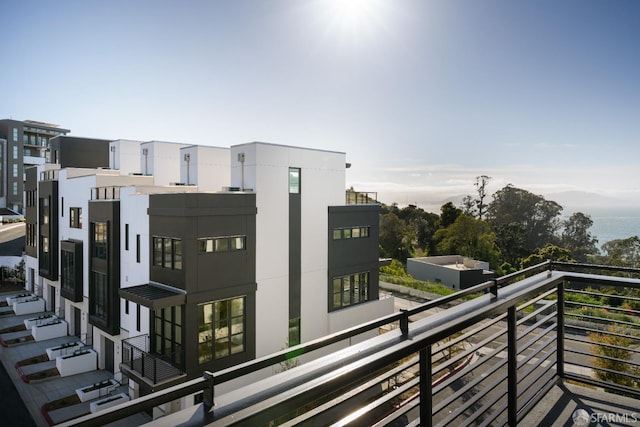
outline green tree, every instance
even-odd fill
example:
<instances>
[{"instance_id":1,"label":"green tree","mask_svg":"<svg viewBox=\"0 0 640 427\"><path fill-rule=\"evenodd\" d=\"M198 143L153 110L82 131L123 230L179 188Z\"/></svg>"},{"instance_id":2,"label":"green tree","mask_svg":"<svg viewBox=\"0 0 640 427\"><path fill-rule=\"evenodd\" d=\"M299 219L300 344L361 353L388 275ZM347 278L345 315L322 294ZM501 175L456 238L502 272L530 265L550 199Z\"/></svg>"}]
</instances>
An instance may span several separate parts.
<instances>
[{"instance_id":1,"label":"green tree","mask_svg":"<svg viewBox=\"0 0 640 427\"><path fill-rule=\"evenodd\" d=\"M438 253L443 255L456 254L480 260L486 261L495 268L499 264L500 256L500 252L496 242L496 235L485 221L473 218L467 215L461 214L457 218L453 224L446 228L438 230L435 237L438 242L436 249Z\"/></svg>"},{"instance_id":2,"label":"green tree","mask_svg":"<svg viewBox=\"0 0 640 427\"><path fill-rule=\"evenodd\" d=\"M411 236L407 232L407 228L402 220L401 221L395 213L387 213L380 217L379 243L382 250L380 256L398 259L404 263L408 257L412 255Z\"/></svg>"},{"instance_id":3,"label":"green tree","mask_svg":"<svg viewBox=\"0 0 640 427\"><path fill-rule=\"evenodd\" d=\"M627 238L614 240L607 242L602 245L602 249L605 255L604 258L604 263L609 265L635 267L639 266L640 256L640 237L636 236L634 236Z\"/></svg>"},{"instance_id":4,"label":"green tree","mask_svg":"<svg viewBox=\"0 0 640 427\"><path fill-rule=\"evenodd\" d=\"M552 244L548 244L522 260L520 268L523 269L543 262L549 260L564 262L572 262L576 261L571 258L571 252L567 249Z\"/></svg>"},{"instance_id":5,"label":"green tree","mask_svg":"<svg viewBox=\"0 0 640 427\"><path fill-rule=\"evenodd\" d=\"M571 217L563 222L564 227L561 236L562 246L570 250L573 257L579 262L586 262L588 254L596 254L599 252L596 245L598 240L591 235L589 231L593 224L591 217L580 212L576 212L571 215Z\"/></svg>"},{"instance_id":6,"label":"green tree","mask_svg":"<svg viewBox=\"0 0 640 427\"><path fill-rule=\"evenodd\" d=\"M391 265L380 267L380 273L382 273L394 276L410 278L412 277L406 272L404 265L400 261L393 259L390 264Z\"/></svg>"},{"instance_id":7,"label":"green tree","mask_svg":"<svg viewBox=\"0 0 640 427\"><path fill-rule=\"evenodd\" d=\"M462 214L462 210L458 208L451 202L447 202L446 204L442 205L441 209L440 222L440 228L446 228L455 222L456 219Z\"/></svg>"},{"instance_id":8,"label":"green tree","mask_svg":"<svg viewBox=\"0 0 640 427\"><path fill-rule=\"evenodd\" d=\"M482 220L486 209L485 199L487 195L487 190L486 188L488 183L492 178L486 175L482 175L476 177L475 185L478 196L476 200L477 214L477 218Z\"/></svg>"},{"instance_id":9,"label":"green tree","mask_svg":"<svg viewBox=\"0 0 640 427\"><path fill-rule=\"evenodd\" d=\"M557 243L556 234L560 226L559 215L563 208L556 202L547 200L543 197L515 187L509 184L494 194L492 202L488 205L486 214L487 220L497 233L501 251L508 256L505 260L513 265L517 264L517 257L521 254L530 254L550 243ZM500 235L506 232L506 236Z\"/></svg>"}]
</instances>

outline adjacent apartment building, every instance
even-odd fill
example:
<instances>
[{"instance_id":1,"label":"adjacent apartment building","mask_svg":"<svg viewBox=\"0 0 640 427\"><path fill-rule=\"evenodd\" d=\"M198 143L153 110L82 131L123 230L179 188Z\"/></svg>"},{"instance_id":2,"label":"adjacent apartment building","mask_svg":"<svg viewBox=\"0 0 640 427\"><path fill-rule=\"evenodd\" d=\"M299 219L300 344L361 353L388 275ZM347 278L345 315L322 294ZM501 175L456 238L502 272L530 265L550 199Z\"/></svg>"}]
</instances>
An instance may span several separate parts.
<instances>
[{"instance_id":1,"label":"adjacent apartment building","mask_svg":"<svg viewBox=\"0 0 640 427\"><path fill-rule=\"evenodd\" d=\"M380 299L378 281L378 204L345 205L345 153L256 142L224 148L198 146L156 141L144 142L124 140L102 142L98 140L84 146L109 167L92 167L70 158L36 166L27 171L28 208L27 253L27 288L44 297L48 308L69 323L69 335L75 335L99 352L99 368L110 370L119 381L128 382L132 399L201 375L206 370L215 371L347 328L393 312L393 299ZM65 154L65 146L78 141L61 139L56 149ZM163 410L176 410L194 402L182 401Z\"/></svg>"},{"instance_id":2,"label":"adjacent apartment building","mask_svg":"<svg viewBox=\"0 0 640 427\"><path fill-rule=\"evenodd\" d=\"M17 213L24 214L25 203L24 196L25 168L36 165L43 165L50 160L50 142L53 137L67 134L70 130L61 128L57 125L48 123L30 120L21 121L3 118L0 122L0 208L8 208Z\"/></svg>"}]
</instances>

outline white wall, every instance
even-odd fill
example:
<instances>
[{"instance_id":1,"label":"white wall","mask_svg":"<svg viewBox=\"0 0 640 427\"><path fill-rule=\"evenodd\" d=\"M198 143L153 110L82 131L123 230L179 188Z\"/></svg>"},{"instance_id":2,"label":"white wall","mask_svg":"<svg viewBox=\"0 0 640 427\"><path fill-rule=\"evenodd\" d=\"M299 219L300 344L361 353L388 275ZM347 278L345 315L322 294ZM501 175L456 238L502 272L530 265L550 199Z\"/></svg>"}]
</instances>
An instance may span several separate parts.
<instances>
[{"instance_id":1,"label":"white wall","mask_svg":"<svg viewBox=\"0 0 640 427\"><path fill-rule=\"evenodd\" d=\"M121 246L121 288L125 288L149 283L149 218L147 214L147 209L149 205L149 194L138 194L135 187L121 188L120 196ZM135 336L149 333L149 309L141 306L141 329L137 330L136 318L137 308L135 303L129 301L129 314L127 315L125 309L125 301L120 299L121 309L121 328L127 331L129 336ZM137 261L136 235L140 235L140 262ZM129 225L129 247L126 251L126 224Z\"/></svg>"},{"instance_id":2,"label":"white wall","mask_svg":"<svg viewBox=\"0 0 640 427\"><path fill-rule=\"evenodd\" d=\"M180 153L180 182L190 185L197 185L200 191L220 191L225 187L230 187L230 149L226 148L197 146L192 146L181 148ZM185 160L185 155L189 155L189 160Z\"/></svg>"},{"instance_id":3,"label":"white wall","mask_svg":"<svg viewBox=\"0 0 640 427\"><path fill-rule=\"evenodd\" d=\"M140 147L141 141L127 140L122 139L110 142L109 160L111 169L120 170L121 175L126 175L134 173L142 173L140 166L140 160L141 154ZM115 154L111 151L113 146L115 150Z\"/></svg>"},{"instance_id":4,"label":"white wall","mask_svg":"<svg viewBox=\"0 0 640 427\"><path fill-rule=\"evenodd\" d=\"M340 153L261 143L251 143L231 147L231 186L242 187L242 168L236 157L238 153L245 153L244 172L244 187L254 189L258 208L256 229L257 237L256 257L257 303L256 314L257 318L256 345L258 357L282 349L288 336L289 236L289 192L288 183L290 166L301 168L302 227L301 280L302 301L301 310L302 342L328 334L329 330L327 307L327 246L328 206L344 204L345 184L345 153Z\"/></svg>"},{"instance_id":5,"label":"white wall","mask_svg":"<svg viewBox=\"0 0 640 427\"><path fill-rule=\"evenodd\" d=\"M154 175L154 185L167 185L174 183L181 182L180 177L180 164L181 160L180 153L180 149L189 145L185 144L175 143L170 142L151 141L140 144L140 170L143 174ZM144 150L147 150L147 156L144 155Z\"/></svg>"}]
</instances>

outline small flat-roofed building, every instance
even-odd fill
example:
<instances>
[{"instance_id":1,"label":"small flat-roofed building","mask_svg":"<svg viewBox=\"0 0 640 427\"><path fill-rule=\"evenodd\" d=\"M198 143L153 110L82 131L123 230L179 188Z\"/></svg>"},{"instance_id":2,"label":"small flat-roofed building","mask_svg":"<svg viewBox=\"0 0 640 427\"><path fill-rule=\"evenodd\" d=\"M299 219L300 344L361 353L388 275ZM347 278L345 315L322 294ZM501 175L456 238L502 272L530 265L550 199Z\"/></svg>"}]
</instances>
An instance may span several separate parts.
<instances>
[{"instance_id":1,"label":"small flat-roofed building","mask_svg":"<svg viewBox=\"0 0 640 427\"><path fill-rule=\"evenodd\" d=\"M448 255L446 256L437 256L414 258L407 259L407 273L418 280L441 283L455 290L464 289L486 281L491 280L495 277L495 273L489 269L489 262L479 261L458 255Z\"/></svg>"}]
</instances>

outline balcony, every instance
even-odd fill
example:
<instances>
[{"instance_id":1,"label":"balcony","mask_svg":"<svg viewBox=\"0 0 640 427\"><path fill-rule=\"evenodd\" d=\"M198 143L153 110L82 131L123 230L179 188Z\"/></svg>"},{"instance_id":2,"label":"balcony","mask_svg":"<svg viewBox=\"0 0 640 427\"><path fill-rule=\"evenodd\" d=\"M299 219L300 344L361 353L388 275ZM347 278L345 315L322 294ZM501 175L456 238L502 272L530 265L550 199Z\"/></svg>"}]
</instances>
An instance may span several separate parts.
<instances>
[{"instance_id":1,"label":"balcony","mask_svg":"<svg viewBox=\"0 0 640 427\"><path fill-rule=\"evenodd\" d=\"M122 362L120 366L123 373L144 382L154 391L183 378L187 375L182 370L163 358L159 355L150 353L150 340L148 335L141 335L122 340Z\"/></svg>"},{"instance_id":2,"label":"balcony","mask_svg":"<svg viewBox=\"0 0 640 427\"><path fill-rule=\"evenodd\" d=\"M139 399L97 416L87 416L73 421L81 425L104 424L152 407L203 391L204 403L155 421L164 425L287 425L310 424L312 420L322 420L322 425L511 425L572 425L574 418L583 422L631 423L640 418L637 401L640 397L640 279L640 270L597 266L546 262L530 268L365 324L240 365L204 376ZM257 371L274 366L280 366L279 373L261 380L254 379ZM356 337L372 331L387 331L361 341ZM306 355L320 349L323 355L313 359Z\"/></svg>"},{"instance_id":3,"label":"balcony","mask_svg":"<svg viewBox=\"0 0 640 427\"><path fill-rule=\"evenodd\" d=\"M107 186L105 187L93 187L91 190L91 200L120 200L120 188L122 187L116 186Z\"/></svg>"},{"instance_id":4,"label":"balcony","mask_svg":"<svg viewBox=\"0 0 640 427\"><path fill-rule=\"evenodd\" d=\"M357 204L378 204L377 197L377 192L361 192L350 189L346 192L346 205Z\"/></svg>"},{"instance_id":5,"label":"balcony","mask_svg":"<svg viewBox=\"0 0 640 427\"><path fill-rule=\"evenodd\" d=\"M40 175L40 181L57 181L59 178L59 174L60 170L58 169L50 169L48 170L42 171Z\"/></svg>"}]
</instances>

